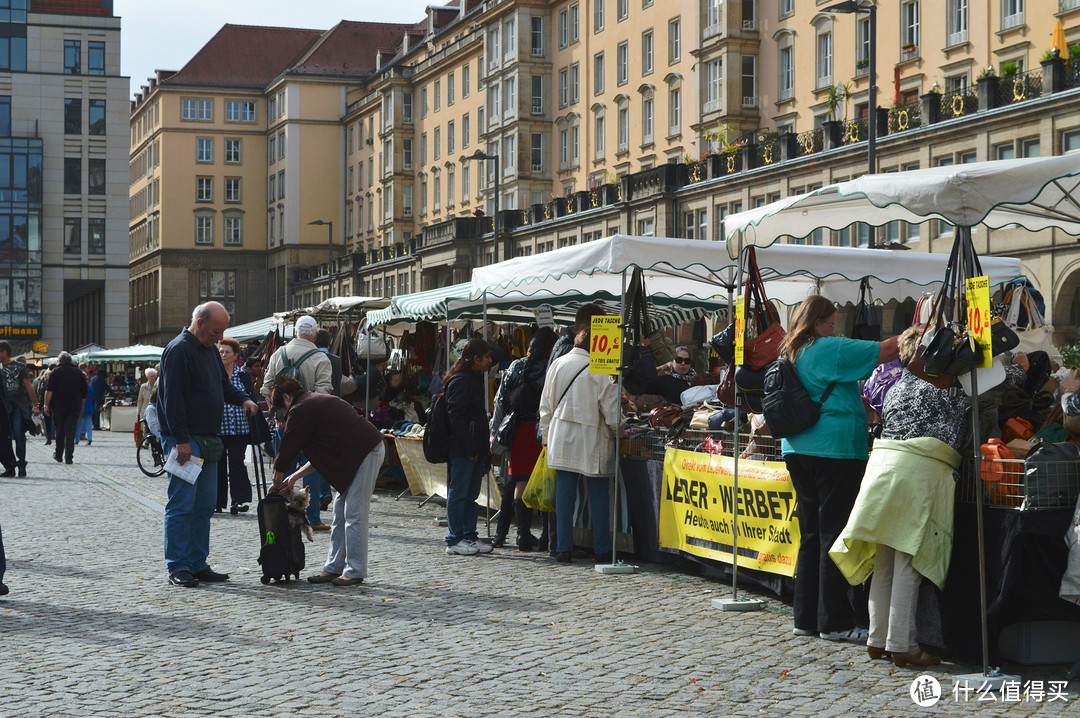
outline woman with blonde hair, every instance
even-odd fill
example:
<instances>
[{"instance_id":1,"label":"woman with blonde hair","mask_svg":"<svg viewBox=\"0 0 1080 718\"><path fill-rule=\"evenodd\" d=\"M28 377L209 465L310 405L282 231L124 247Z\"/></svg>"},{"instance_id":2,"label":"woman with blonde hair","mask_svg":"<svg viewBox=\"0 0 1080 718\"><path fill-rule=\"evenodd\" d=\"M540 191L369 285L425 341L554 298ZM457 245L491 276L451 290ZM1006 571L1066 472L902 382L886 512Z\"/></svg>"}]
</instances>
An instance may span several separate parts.
<instances>
[{"instance_id":1,"label":"woman with blonde hair","mask_svg":"<svg viewBox=\"0 0 1080 718\"><path fill-rule=\"evenodd\" d=\"M781 450L797 495L801 540L797 561L794 597L794 635L817 635L826 640L866 642L867 630L855 627L855 614L848 596L847 582L827 553L844 527L859 490L868 455L868 424L858 382L867 379L877 365L894 359L898 354L896 337L879 342L834 337L837 309L829 299L815 295L804 300L795 313L780 353L791 361L809 395L818 401L832 385L833 389L822 405L819 422L803 432L781 440Z\"/></svg>"}]
</instances>

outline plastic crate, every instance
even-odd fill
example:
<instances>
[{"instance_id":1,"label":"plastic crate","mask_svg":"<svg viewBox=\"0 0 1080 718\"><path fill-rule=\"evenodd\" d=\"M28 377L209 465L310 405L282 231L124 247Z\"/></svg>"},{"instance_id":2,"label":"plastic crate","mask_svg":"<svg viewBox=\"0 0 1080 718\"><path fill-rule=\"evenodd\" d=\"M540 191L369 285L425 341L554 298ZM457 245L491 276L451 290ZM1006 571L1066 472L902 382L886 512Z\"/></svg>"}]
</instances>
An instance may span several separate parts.
<instances>
[{"instance_id":1,"label":"plastic crate","mask_svg":"<svg viewBox=\"0 0 1080 718\"><path fill-rule=\"evenodd\" d=\"M1040 468L1046 474L1037 481L1028 482L1029 467L1024 459L1010 459L984 458L981 462L981 470L976 470L974 459L966 459L962 465L958 500L967 503L976 503L976 491L983 491L983 502L990 507L1026 510L1074 509L1080 494L1080 463L1066 460L1041 462Z\"/></svg>"}]
</instances>

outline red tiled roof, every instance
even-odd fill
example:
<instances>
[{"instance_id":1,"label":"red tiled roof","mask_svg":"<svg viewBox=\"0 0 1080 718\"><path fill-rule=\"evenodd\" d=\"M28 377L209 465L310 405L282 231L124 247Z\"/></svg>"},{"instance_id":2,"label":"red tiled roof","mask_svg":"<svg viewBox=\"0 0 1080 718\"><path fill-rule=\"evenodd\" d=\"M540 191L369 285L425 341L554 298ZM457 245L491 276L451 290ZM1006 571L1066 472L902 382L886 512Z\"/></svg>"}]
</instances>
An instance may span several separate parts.
<instances>
[{"instance_id":1,"label":"red tiled roof","mask_svg":"<svg viewBox=\"0 0 1080 718\"><path fill-rule=\"evenodd\" d=\"M182 69L160 84L165 85L201 85L262 88L289 67L318 41L324 31L307 29L249 26L226 24L210 39Z\"/></svg>"},{"instance_id":2,"label":"red tiled roof","mask_svg":"<svg viewBox=\"0 0 1080 718\"><path fill-rule=\"evenodd\" d=\"M344 21L324 33L318 42L288 70L294 74L321 74L355 76L367 75L374 71L378 50L398 47L404 34L411 26L407 24L379 23Z\"/></svg>"},{"instance_id":3,"label":"red tiled roof","mask_svg":"<svg viewBox=\"0 0 1080 718\"><path fill-rule=\"evenodd\" d=\"M30 0L30 12L35 13L63 14L74 15L103 16L108 17L113 16L113 0Z\"/></svg>"}]
</instances>

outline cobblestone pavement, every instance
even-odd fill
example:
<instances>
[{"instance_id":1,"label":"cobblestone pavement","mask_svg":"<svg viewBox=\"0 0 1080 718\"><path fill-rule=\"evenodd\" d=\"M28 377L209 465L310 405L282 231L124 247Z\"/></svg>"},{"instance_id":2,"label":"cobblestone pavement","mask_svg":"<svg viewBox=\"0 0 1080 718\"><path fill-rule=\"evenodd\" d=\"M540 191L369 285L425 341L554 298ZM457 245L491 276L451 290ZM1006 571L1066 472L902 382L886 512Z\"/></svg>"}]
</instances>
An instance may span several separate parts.
<instances>
[{"instance_id":1,"label":"cobblestone pavement","mask_svg":"<svg viewBox=\"0 0 1080 718\"><path fill-rule=\"evenodd\" d=\"M728 594L726 586L666 567L646 565L630 576L601 576L583 561L561 566L537 555L500 550L489 556L451 557L444 555L438 506L379 492L373 504L371 575L365 585L349 589L295 582L285 587L260 585L255 514L218 516L212 524L212 567L233 574L230 582L187 590L167 584L162 556L162 515L166 483L138 473L131 436L98 432L92 447L78 446L73 467L54 463L39 439L31 439L29 479L0 479L0 514L8 556L10 595L0 601L0 716L702 716L1046 715L1077 714L1077 681L1069 689L1069 702L958 703L948 696L932 708L916 708L908 694L915 672L868 659L861 647L792 636L789 607L769 597L764 612L721 613L709 601ZM974 668L948 664L930 671L950 691L954 675ZM320 567L328 535L318 533L308 552L308 567ZM1063 679L1063 667L1029 669L1029 678Z\"/></svg>"}]
</instances>

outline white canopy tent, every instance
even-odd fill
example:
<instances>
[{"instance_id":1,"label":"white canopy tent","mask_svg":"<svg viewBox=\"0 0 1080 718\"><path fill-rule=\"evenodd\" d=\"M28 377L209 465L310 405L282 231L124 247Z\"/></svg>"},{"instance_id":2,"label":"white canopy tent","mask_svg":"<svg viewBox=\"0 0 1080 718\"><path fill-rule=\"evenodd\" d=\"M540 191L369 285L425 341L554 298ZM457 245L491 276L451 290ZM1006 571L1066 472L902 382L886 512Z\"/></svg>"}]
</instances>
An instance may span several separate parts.
<instances>
[{"instance_id":1,"label":"white canopy tent","mask_svg":"<svg viewBox=\"0 0 1080 718\"><path fill-rule=\"evenodd\" d=\"M724 226L730 254L741 233L741 245L769 246L781 236L801 237L818 228L842 229L857 221L878 226L897 220L918 223L937 218L966 229L981 224L994 230L1016 224L1032 231L1055 228L1080 236L1080 153L1061 156L994 161L922 169L905 172L867 175L725 217Z\"/></svg>"},{"instance_id":2,"label":"white canopy tent","mask_svg":"<svg viewBox=\"0 0 1080 718\"><path fill-rule=\"evenodd\" d=\"M165 348L149 345L138 344L120 348L86 352L72 357L76 361L94 361L98 362L111 361L159 361Z\"/></svg>"},{"instance_id":3,"label":"white canopy tent","mask_svg":"<svg viewBox=\"0 0 1080 718\"><path fill-rule=\"evenodd\" d=\"M697 240L616 235L604 239L473 269L471 298L499 298L516 293L528 296L569 290L583 292L590 286L611 282L611 277L638 266L644 268L649 297L663 296L685 300L714 298L737 289L736 265L720 243ZM880 250L779 244L757 250L757 256L769 298L787 305L798 304L810 294L819 293L840 304L857 301L858 283L864 278L870 278L875 298L884 301L909 299L939 286L949 257L935 254L901 254ZM993 285L1021 277L1020 259L989 256L981 261Z\"/></svg>"},{"instance_id":4,"label":"white canopy tent","mask_svg":"<svg viewBox=\"0 0 1080 718\"><path fill-rule=\"evenodd\" d=\"M545 289L532 294L512 291L502 296L486 298L470 298L471 284L467 283L392 298L390 307L368 313L367 320L369 325L391 324L424 320L439 321L469 318L485 318L498 321L534 322L533 310L546 306L552 307L556 316L569 323L574 313L581 304L593 301L617 308L621 297L621 285L618 277L604 276L591 279L576 286L560 285L558 293ZM650 317L661 326L676 326L727 310L727 299L715 296L704 298L688 295L671 297L663 293L665 287L661 287L661 294L650 293ZM677 286L684 289L686 282L665 278L668 292ZM715 292L716 287L704 286L704 291Z\"/></svg>"}]
</instances>

